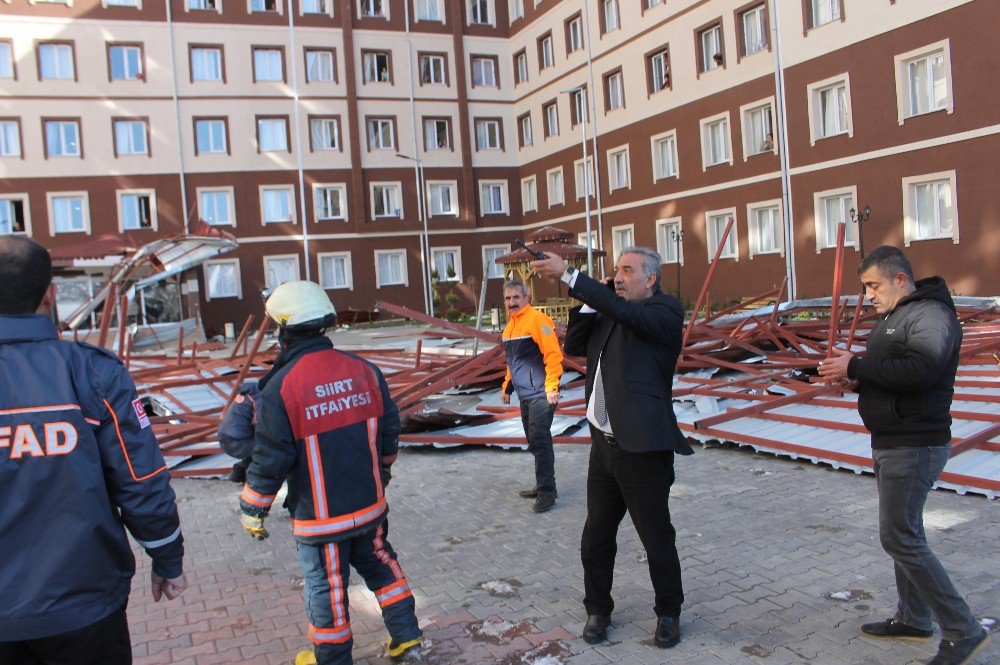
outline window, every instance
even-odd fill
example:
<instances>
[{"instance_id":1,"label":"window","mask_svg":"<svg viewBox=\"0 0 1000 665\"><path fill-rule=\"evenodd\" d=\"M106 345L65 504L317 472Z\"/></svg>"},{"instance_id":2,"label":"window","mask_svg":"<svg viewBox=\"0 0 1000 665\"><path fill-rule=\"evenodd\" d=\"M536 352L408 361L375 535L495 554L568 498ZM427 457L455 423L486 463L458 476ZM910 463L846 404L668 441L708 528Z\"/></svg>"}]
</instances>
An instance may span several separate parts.
<instances>
[{"instance_id":1,"label":"window","mask_svg":"<svg viewBox=\"0 0 1000 665\"><path fill-rule=\"evenodd\" d=\"M28 230L28 194L5 194L0 196L0 235L15 234L26 234Z\"/></svg>"},{"instance_id":2,"label":"window","mask_svg":"<svg viewBox=\"0 0 1000 665\"><path fill-rule=\"evenodd\" d=\"M623 76L620 68L604 76L605 102L605 111L611 111L625 107L623 81Z\"/></svg>"},{"instance_id":3,"label":"window","mask_svg":"<svg viewBox=\"0 0 1000 665\"><path fill-rule=\"evenodd\" d=\"M847 190L818 192L814 194L817 253L824 249L835 248L837 242L838 224L845 223L845 246L857 245L857 237L856 224L852 223L850 213L856 199L856 188L853 187Z\"/></svg>"},{"instance_id":4,"label":"window","mask_svg":"<svg viewBox=\"0 0 1000 665\"><path fill-rule=\"evenodd\" d=\"M699 72L704 73L724 66L724 58L721 22L699 31L698 35L699 51Z\"/></svg>"},{"instance_id":5,"label":"window","mask_svg":"<svg viewBox=\"0 0 1000 665\"><path fill-rule=\"evenodd\" d=\"M683 248L682 241L683 237L680 218L669 219L657 221L656 226L657 250L664 264L683 264Z\"/></svg>"},{"instance_id":6,"label":"window","mask_svg":"<svg viewBox=\"0 0 1000 665\"><path fill-rule=\"evenodd\" d=\"M769 39L765 4L761 4L741 13L737 24L740 35L740 51L742 56L747 56L768 49L768 37Z\"/></svg>"},{"instance_id":7,"label":"window","mask_svg":"<svg viewBox=\"0 0 1000 665\"><path fill-rule=\"evenodd\" d=\"M325 289L353 289L353 279L351 261L351 256L349 252L341 253L322 253L318 254L319 266L319 283Z\"/></svg>"},{"instance_id":8,"label":"window","mask_svg":"<svg viewBox=\"0 0 1000 665\"><path fill-rule=\"evenodd\" d=\"M420 80L421 84L447 84L447 78L446 57L442 54L420 54L418 57L420 72Z\"/></svg>"},{"instance_id":9,"label":"window","mask_svg":"<svg viewBox=\"0 0 1000 665\"><path fill-rule=\"evenodd\" d=\"M502 132L500 119L475 119L476 144L477 150L502 150Z\"/></svg>"},{"instance_id":10,"label":"window","mask_svg":"<svg viewBox=\"0 0 1000 665\"><path fill-rule=\"evenodd\" d=\"M634 232L634 225L633 224L612 228L612 255L616 257L619 256L622 250L627 247L632 247L634 244L633 240Z\"/></svg>"},{"instance_id":11,"label":"window","mask_svg":"<svg viewBox=\"0 0 1000 665\"><path fill-rule=\"evenodd\" d=\"M46 157L82 157L80 138L80 126L78 120L43 120L45 135Z\"/></svg>"},{"instance_id":12,"label":"window","mask_svg":"<svg viewBox=\"0 0 1000 665\"><path fill-rule=\"evenodd\" d=\"M469 0L469 22L473 25L488 25L492 24L490 5L490 0Z\"/></svg>"},{"instance_id":13,"label":"window","mask_svg":"<svg viewBox=\"0 0 1000 665\"><path fill-rule=\"evenodd\" d=\"M109 80L134 80L143 78L143 60L141 46L135 45L108 44L109 70Z\"/></svg>"},{"instance_id":14,"label":"window","mask_svg":"<svg viewBox=\"0 0 1000 665\"><path fill-rule=\"evenodd\" d=\"M553 44L551 32L549 32L538 39L539 63L539 69L542 70L554 66L554 59Z\"/></svg>"},{"instance_id":15,"label":"window","mask_svg":"<svg viewBox=\"0 0 1000 665\"><path fill-rule=\"evenodd\" d=\"M447 150L451 148L450 135L450 121L446 118L424 118L424 127L425 150Z\"/></svg>"},{"instance_id":16,"label":"window","mask_svg":"<svg viewBox=\"0 0 1000 665\"><path fill-rule=\"evenodd\" d=\"M346 220L346 185L337 185L315 184L314 189L314 208L317 221Z\"/></svg>"},{"instance_id":17,"label":"window","mask_svg":"<svg viewBox=\"0 0 1000 665\"><path fill-rule=\"evenodd\" d=\"M752 155L776 152L773 124L773 98L762 102L741 106L744 156L744 161Z\"/></svg>"},{"instance_id":18,"label":"window","mask_svg":"<svg viewBox=\"0 0 1000 665\"><path fill-rule=\"evenodd\" d=\"M420 21L431 21L442 22L442 12L440 0L417 0L417 19Z\"/></svg>"},{"instance_id":19,"label":"window","mask_svg":"<svg viewBox=\"0 0 1000 665\"><path fill-rule=\"evenodd\" d=\"M371 188L372 205L373 217L402 217L401 206L400 187L400 183L372 183Z\"/></svg>"},{"instance_id":20,"label":"window","mask_svg":"<svg viewBox=\"0 0 1000 665\"><path fill-rule=\"evenodd\" d=\"M806 7L807 22L808 28L814 28L843 18L843 13L842 0L803 0Z\"/></svg>"},{"instance_id":21,"label":"window","mask_svg":"<svg viewBox=\"0 0 1000 665\"><path fill-rule=\"evenodd\" d=\"M708 262L712 261L722 242L723 235L730 220L734 220L732 227L726 237L720 257L722 259L738 259L737 227L735 220L735 209L719 211L709 211L706 215L708 246Z\"/></svg>"},{"instance_id":22,"label":"window","mask_svg":"<svg viewBox=\"0 0 1000 665\"><path fill-rule=\"evenodd\" d=\"M631 187L629 160L629 150L627 145L622 147L610 150L607 152L609 173L609 189L612 191Z\"/></svg>"},{"instance_id":23,"label":"window","mask_svg":"<svg viewBox=\"0 0 1000 665\"><path fill-rule=\"evenodd\" d=\"M591 231L588 237L588 233L579 233L578 236L578 244L579 244L585 247L590 247L595 250L599 248L596 229Z\"/></svg>"},{"instance_id":24,"label":"window","mask_svg":"<svg viewBox=\"0 0 1000 665\"><path fill-rule=\"evenodd\" d=\"M732 164L732 153L730 144L729 123L729 112L712 118L703 119L700 121L702 140L703 170L708 167L726 163Z\"/></svg>"},{"instance_id":25,"label":"window","mask_svg":"<svg viewBox=\"0 0 1000 665\"><path fill-rule=\"evenodd\" d=\"M617 30L620 26L618 0L601 0L601 8L602 34Z\"/></svg>"},{"instance_id":26,"label":"window","mask_svg":"<svg viewBox=\"0 0 1000 665\"><path fill-rule=\"evenodd\" d=\"M275 48L253 48L253 62L254 82L277 81L284 81L283 50Z\"/></svg>"},{"instance_id":27,"label":"window","mask_svg":"<svg viewBox=\"0 0 1000 665\"><path fill-rule=\"evenodd\" d=\"M301 14L325 14L333 16L333 0L301 0Z\"/></svg>"},{"instance_id":28,"label":"window","mask_svg":"<svg viewBox=\"0 0 1000 665\"><path fill-rule=\"evenodd\" d=\"M562 167L547 171L546 177L548 206L551 207L564 204L564 191L563 172Z\"/></svg>"},{"instance_id":29,"label":"window","mask_svg":"<svg viewBox=\"0 0 1000 665\"><path fill-rule=\"evenodd\" d=\"M585 190L587 196L593 197L595 193L594 173L592 157L587 157L586 162L586 175L584 172L584 160L577 160L574 164L575 186L577 200L583 199Z\"/></svg>"},{"instance_id":30,"label":"window","mask_svg":"<svg viewBox=\"0 0 1000 665\"><path fill-rule=\"evenodd\" d=\"M130 119L117 119L113 121L115 146L115 156L136 155L149 155L149 149L147 140L148 126L146 120Z\"/></svg>"},{"instance_id":31,"label":"window","mask_svg":"<svg viewBox=\"0 0 1000 665\"><path fill-rule=\"evenodd\" d=\"M38 56L39 76L40 80L58 79L67 80L76 80L73 45L66 43L40 43L38 47Z\"/></svg>"},{"instance_id":32,"label":"window","mask_svg":"<svg viewBox=\"0 0 1000 665\"><path fill-rule=\"evenodd\" d=\"M534 175L521 180L521 200L523 212L537 211L537 202L536 179Z\"/></svg>"},{"instance_id":33,"label":"window","mask_svg":"<svg viewBox=\"0 0 1000 665\"><path fill-rule=\"evenodd\" d=\"M522 148L533 145L533 139L530 113L518 117L519 143Z\"/></svg>"},{"instance_id":34,"label":"window","mask_svg":"<svg viewBox=\"0 0 1000 665\"><path fill-rule=\"evenodd\" d=\"M651 94L666 89L671 89L671 79L669 59L669 47L664 47L647 56L647 70L649 78L648 88Z\"/></svg>"},{"instance_id":35,"label":"window","mask_svg":"<svg viewBox=\"0 0 1000 665\"><path fill-rule=\"evenodd\" d=\"M309 119L310 133L310 146L312 151L327 151L340 149L339 138L339 119L336 117L312 117Z\"/></svg>"},{"instance_id":36,"label":"window","mask_svg":"<svg viewBox=\"0 0 1000 665\"><path fill-rule=\"evenodd\" d=\"M391 56L389 52L383 51L371 51L367 52L363 52L362 58L363 74L363 83L391 82Z\"/></svg>"},{"instance_id":37,"label":"window","mask_svg":"<svg viewBox=\"0 0 1000 665\"><path fill-rule=\"evenodd\" d=\"M192 81L224 81L223 52L221 47L191 47L190 55L191 59L191 73Z\"/></svg>"},{"instance_id":38,"label":"window","mask_svg":"<svg viewBox=\"0 0 1000 665\"><path fill-rule=\"evenodd\" d=\"M8 40L0 40L0 79L16 79L14 64L12 42Z\"/></svg>"},{"instance_id":39,"label":"window","mask_svg":"<svg viewBox=\"0 0 1000 665\"><path fill-rule=\"evenodd\" d=\"M216 2L221 2L221 0L186 0L186 7L188 11L197 10L216 10ZM221 12L221 4L219 8Z\"/></svg>"},{"instance_id":40,"label":"window","mask_svg":"<svg viewBox=\"0 0 1000 665\"><path fill-rule=\"evenodd\" d=\"M647 10L653 8L651 7L657 6L663 4L666 0L645 0L645 7Z\"/></svg>"},{"instance_id":41,"label":"window","mask_svg":"<svg viewBox=\"0 0 1000 665\"><path fill-rule=\"evenodd\" d=\"M853 135L848 73L843 75L807 86L809 107L811 146L817 140L842 134Z\"/></svg>"},{"instance_id":42,"label":"window","mask_svg":"<svg viewBox=\"0 0 1000 665\"><path fill-rule=\"evenodd\" d=\"M261 219L263 224L274 223L294 222L296 218L293 201L294 197L294 188L290 186L260 186Z\"/></svg>"},{"instance_id":43,"label":"window","mask_svg":"<svg viewBox=\"0 0 1000 665\"><path fill-rule=\"evenodd\" d=\"M2 119L0 122L0 157L18 157L22 156L21 140L20 135L20 121L17 119Z\"/></svg>"},{"instance_id":44,"label":"window","mask_svg":"<svg viewBox=\"0 0 1000 665\"><path fill-rule=\"evenodd\" d=\"M653 166L654 182L663 178L676 177L678 173L676 129L669 132L651 137L651 143Z\"/></svg>"},{"instance_id":45,"label":"window","mask_svg":"<svg viewBox=\"0 0 1000 665\"><path fill-rule=\"evenodd\" d=\"M934 174L912 177L903 179L904 215L904 240L907 247L914 241L947 238L952 238L954 243L959 243L955 180L955 170Z\"/></svg>"},{"instance_id":46,"label":"window","mask_svg":"<svg viewBox=\"0 0 1000 665\"><path fill-rule=\"evenodd\" d=\"M480 202L483 215L498 214L508 214L507 197L507 185L506 181L480 181Z\"/></svg>"},{"instance_id":47,"label":"window","mask_svg":"<svg viewBox=\"0 0 1000 665\"><path fill-rule=\"evenodd\" d=\"M140 191L118 191L118 198L120 231L155 229L157 227L156 220L156 208L155 193L151 190L144 190Z\"/></svg>"},{"instance_id":48,"label":"window","mask_svg":"<svg viewBox=\"0 0 1000 665\"><path fill-rule=\"evenodd\" d=\"M228 139L227 120L222 118L205 118L201 119L195 118L196 154L228 153Z\"/></svg>"},{"instance_id":49,"label":"window","mask_svg":"<svg viewBox=\"0 0 1000 665\"><path fill-rule=\"evenodd\" d=\"M306 77L306 82L336 82L335 58L334 51L322 49L305 49L305 55Z\"/></svg>"},{"instance_id":50,"label":"window","mask_svg":"<svg viewBox=\"0 0 1000 665\"><path fill-rule=\"evenodd\" d=\"M86 193L51 193L47 195L50 210L51 230L52 234L83 232L90 234L89 210L88 197Z\"/></svg>"},{"instance_id":51,"label":"window","mask_svg":"<svg viewBox=\"0 0 1000 665\"><path fill-rule=\"evenodd\" d=\"M544 133L546 138L559 135L558 109L556 101L552 101L543 107L543 113L545 118Z\"/></svg>"},{"instance_id":52,"label":"window","mask_svg":"<svg viewBox=\"0 0 1000 665\"><path fill-rule=\"evenodd\" d=\"M258 147L259 152L289 152L289 141L287 119L283 117L277 118L263 118L257 117Z\"/></svg>"},{"instance_id":53,"label":"window","mask_svg":"<svg viewBox=\"0 0 1000 665\"><path fill-rule=\"evenodd\" d=\"M514 55L515 81L516 84L520 84L526 82L528 79L528 63L526 53L523 49Z\"/></svg>"},{"instance_id":54,"label":"window","mask_svg":"<svg viewBox=\"0 0 1000 665\"><path fill-rule=\"evenodd\" d=\"M454 216L458 214L457 201L457 183L453 182L427 182L427 195L429 202L430 215L435 216Z\"/></svg>"},{"instance_id":55,"label":"window","mask_svg":"<svg viewBox=\"0 0 1000 665\"><path fill-rule=\"evenodd\" d=\"M749 233L749 256L751 260L755 255L783 253L783 238L780 200L749 204L747 208Z\"/></svg>"},{"instance_id":56,"label":"window","mask_svg":"<svg viewBox=\"0 0 1000 665\"><path fill-rule=\"evenodd\" d=\"M516 20L524 17L524 0L512 0L512 8L511 12L512 20Z\"/></svg>"},{"instance_id":57,"label":"window","mask_svg":"<svg viewBox=\"0 0 1000 665\"><path fill-rule=\"evenodd\" d=\"M215 189L198 189L199 218L207 224L215 226L235 226L234 190L230 187Z\"/></svg>"},{"instance_id":58,"label":"window","mask_svg":"<svg viewBox=\"0 0 1000 665\"><path fill-rule=\"evenodd\" d=\"M461 269L460 248L456 247L449 247L447 248L433 248L431 251L433 270L437 274L440 281L459 282L462 280Z\"/></svg>"},{"instance_id":59,"label":"window","mask_svg":"<svg viewBox=\"0 0 1000 665\"><path fill-rule=\"evenodd\" d=\"M378 150L395 150L394 129L394 123L392 119L388 118L369 118L367 121L367 127L369 151Z\"/></svg>"},{"instance_id":60,"label":"window","mask_svg":"<svg viewBox=\"0 0 1000 665\"><path fill-rule=\"evenodd\" d=\"M407 284L407 277L406 254L404 250L388 250L384 251L375 251L376 275L376 287Z\"/></svg>"},{"instance_id":61,"label":"window","mask_svg":"<svg viewBox=\"0 0 1000 665\"><path fill-rule=\"evenodd\" d=\"M501 279L505 278L505 269L503 264L497 263L498 258L510 252L510 245L495 245L493 246L483 246L483 257L484 267L487 279Z\"/></svg>"},{"instance_id":62,"label":"window","mask_svg":"<svg viewBox=\"0 0 1000 665\"><path fill-rule=\"evenodd\" d=\"M585 122L587 118L587 91L583 85L572 90L570 94L571 112L571 126L575 126L581 122Z\"/></svg>"},{"instance_id":63,"label":"window","mask_svg":"<svg viewBox=\"0 0 1000 665\"><path fill-rule=\"evenodd\" d=\"M950 58L950 40L945 40L895 57L898 119L900 125L907 118L943 110L953 113L953 103Z\"/></svg>"},{"instance_id":64,"label":"window","mask_svg":"<svg viewBox=\"0 0 1000 665\"><path fill-rule=\"evenodd\" d=\"M207 261L204 265L204 271L206 287L206 300L235 297L242 299L240 267L238 258L223 260Z\"/></svg>"},{"instance_id":65,"label":"window","mask_svg":"<svg viewBox=\"0 0 1000 665\"><path fill-rule=\"evenodd\" d=\"M497 65L497 57L472 56L471 60L472 76L472 83L473 87L499 87L497 81L496 73Z\"/></svg>"},{"instance_id":66,"label":"window","mask_svg":"<svg viewBox=\"0 0 1000 665\"><path fill-rule=\"evenodd\" d=\"M583 41L584 37L583 33L582 16L578 13L565 22L565 33L567 54L583 49L584 45Z\"/></svg>"},{"instance_id":67,"label":"window","mask_svg":"<svg viewBox=\"0 0 1000 665\"><path fill-rule=\"evenodd\" d=\"M278 0L249 0L249 9L250 13L274 12L279 10Z\"/></svg>"},{"instance_id":68,"label":"window","mask_svg":"<svg viewBox=\"0 0 1000 665\"><path fill-rule=\"evenodd\" d=\"M300 280L299 259L298 255L264 256L265 282L266 288L272 291L285 283Z\"/></svg>"},{"instance_id":69,"label":"window","mask_svg":"<svg viewBox=\"0 0 1000 665\"><path fill-rule=\"evenodd\" d=\"M360 16L366 18L388 18L386 11L388 0L360 0Z\"/></svg>"}]
</instances>

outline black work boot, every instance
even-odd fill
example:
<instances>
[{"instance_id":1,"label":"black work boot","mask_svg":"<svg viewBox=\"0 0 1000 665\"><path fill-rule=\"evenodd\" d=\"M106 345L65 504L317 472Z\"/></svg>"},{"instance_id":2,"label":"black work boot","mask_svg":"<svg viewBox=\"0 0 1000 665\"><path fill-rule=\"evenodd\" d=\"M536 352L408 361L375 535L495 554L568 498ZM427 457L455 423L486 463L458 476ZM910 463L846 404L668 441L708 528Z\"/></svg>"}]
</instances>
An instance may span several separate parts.
<instances>
[{"instance_id":1,"label":"black work boot","mask_svg":"<svg viewBox=\"0 0 1000 665\"><path fill-rule=\"evenodd\" d=\"M533 506L533 511L537 513L547 512L554 506L556 499L555 495L547 494L545 495L539 495Z\"/></svg>"},{"instance_id":2,"label":"black work boot","mask_svg":"<svg viewBox=\"0 0 1000 665\"><path fill-rule=\"evenodd\" d=\"M657 647L662 648L670 648L679 643L680 639L679 616L661 616L657 618L657 623L654 635L654 641Z\"/></svg>"},{"instance_id":3,"label":"black work boot","mask_svg":"<svg viewBox=\"0 0 1000 665\"><path fill-rule=\"evenodd\" d=\"M610 624L610 617L607 616L594 614L595 615L588 615L582 634L584 641L590 644L597 644L607 639L607 629Z\"/></svg>"}]
</instances>

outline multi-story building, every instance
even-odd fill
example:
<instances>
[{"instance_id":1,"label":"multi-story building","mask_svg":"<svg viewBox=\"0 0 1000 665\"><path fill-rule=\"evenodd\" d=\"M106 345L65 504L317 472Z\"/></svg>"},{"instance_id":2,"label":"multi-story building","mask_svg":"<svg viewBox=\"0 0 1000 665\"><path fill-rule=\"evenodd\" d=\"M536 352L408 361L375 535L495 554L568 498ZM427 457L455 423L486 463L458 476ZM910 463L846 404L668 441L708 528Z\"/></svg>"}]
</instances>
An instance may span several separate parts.
<instances>
[{"instance_id":1,"label":"multi-story building","mask_svg":"<svg viewBox=\"0 0 1000 665\"><path fill-rule=\"evenodd\" d=\"M664 261L663 286L693 300L721 243L723 254L710 286L713 301L763 292L789 277L789 290L798 297L830 294L838 223L846 222L848 276L857 264L862 245L905 244L921 274L942 273L957 293L985 295L1000 292L1000 219L995 194L1000 102L993 80L1000 58L988 45L1000 15L996 0L173 0L0 0L0 233L23 233L70 254L126 234L129 244L187 231L204 221L236 235L239 249L209 262L182 282L197 298L209 329L260 310L257 290L294 278L312 278L328 289L339 308L369 309L376 298L425 310L431 269L440 280L488 279L488 300L498 300L502 271L492 260L511 249L513 239L546 224L568 229L614 253L631 243L658 247ZM107 269L91 259L76 268L99 279ZM850 217L868 204L872 215L859 227Z\"/></svg>"}]
</instances>

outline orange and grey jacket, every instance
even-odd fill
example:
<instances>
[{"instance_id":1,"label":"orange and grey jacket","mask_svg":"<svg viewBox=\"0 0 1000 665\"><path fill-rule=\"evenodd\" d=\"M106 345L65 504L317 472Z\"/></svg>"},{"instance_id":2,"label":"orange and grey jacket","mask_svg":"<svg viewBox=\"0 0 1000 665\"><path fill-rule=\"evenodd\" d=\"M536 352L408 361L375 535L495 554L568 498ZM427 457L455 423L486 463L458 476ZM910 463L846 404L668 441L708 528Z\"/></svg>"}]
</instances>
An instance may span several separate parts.
<instances>
[{"instance_id":1,"label":"orange and grey jacket","mask_svg":"<svg viewBox=\"0 0 1000 665\"><path fill-rule=\"evenodd\" d=\"M390 397L387 383L378 368L360 357L333 349L329 337L319 336L297 341L281 351L270 374L262 379L255 447L240 502L243 513L260 517L267 515L282 483L288 479L287 505L293 518L293 536L299 541L309 544L341 541L373 528L384 520L388 510L384 489L383 468L394 463L397 453L400 427L397 407Z\"/></svg>"},{"instance_id":2,"label":"orange and grey jacket","mask_svg":"<svg viewBox=\"0 0 1000 665\"><path fill-rule=\"evenodd\" d=\"M520 401L537 398L548 392L558 392L563 357L552 319L530 305L525 306L511 315L502 335L507 364L507 370L502 389L504 393L516 392Z\"/></svg>"}]
</instances>

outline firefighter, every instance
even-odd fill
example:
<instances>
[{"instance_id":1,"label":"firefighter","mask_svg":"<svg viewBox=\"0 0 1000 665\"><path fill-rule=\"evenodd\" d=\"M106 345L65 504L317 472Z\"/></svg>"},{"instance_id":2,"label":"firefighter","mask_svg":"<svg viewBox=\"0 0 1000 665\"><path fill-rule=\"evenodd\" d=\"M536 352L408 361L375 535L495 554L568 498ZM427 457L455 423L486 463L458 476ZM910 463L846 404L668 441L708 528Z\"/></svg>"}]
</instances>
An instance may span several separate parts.
<instances>
[{"instance_id":1,"label":"firefighter","mask_svg":"<svg viewBox=\"0 0 1000 665\"><path fill-rule=\"evenodd\" d=\"M359 572L378 600L389 635L388 652L394 658L419 647L422 637L415 613L415 600L387 536L385 487L391 478L390 466L396 460L400 427L398 412L382 373L372 364L355 355L335 350L325 331L335 321L336 311L325 291L314 282L298 281L280 285L266 301L266 313L279 324L280 352L270 373L262 380L255 448L240 501L242 526L259 541L269 536L262 524L282 483L288 481L287 505L292 515L293 533L304 575L306 611L310 622L308 634L315 647L315 661L300 654L299 662L317 662L321 665L351 664L352 636L348 605L348 582L351 565Z\"/></svg>"},{"instance_id":2,"label":"firefighter","mask_svg":"<svg viewBox=\"0 0 1000 665\"><path fill-rule=\"evenodd\" d=\"M256 381L247 381L240 385L238 393L222 418L217 430L220 446L225 453L238 460L231 469L230 481L241 484L246 482L246 471L250 464L255 440L255 430L260 392Z\"/></svg>"}]
</instances>

